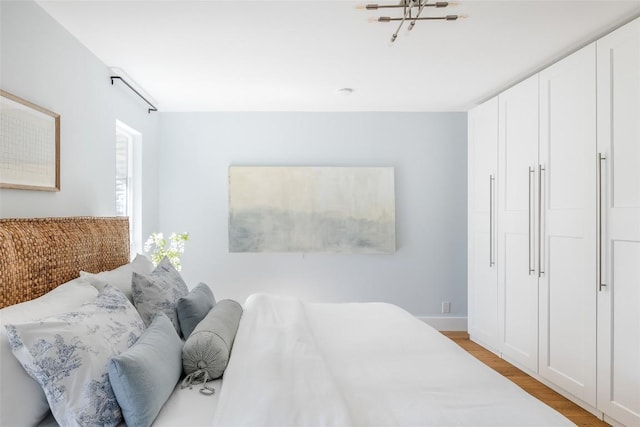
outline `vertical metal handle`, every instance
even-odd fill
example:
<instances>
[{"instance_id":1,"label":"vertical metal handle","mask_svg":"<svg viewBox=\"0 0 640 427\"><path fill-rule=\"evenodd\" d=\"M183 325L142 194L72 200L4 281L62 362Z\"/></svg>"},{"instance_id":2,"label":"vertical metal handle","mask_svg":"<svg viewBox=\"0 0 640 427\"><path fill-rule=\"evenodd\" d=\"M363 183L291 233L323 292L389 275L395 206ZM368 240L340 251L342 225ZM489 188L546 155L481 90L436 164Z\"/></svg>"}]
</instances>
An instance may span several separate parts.
<instances>
[{"instance_id":1,"label":"vertical metal handle","mask_svg":"<svg viewBox=\"0 0 640 427\"><path fill-rule=\"evenodd\" d=\"M543 244L542 233L542 204L543 198L542 173L546 170L540 163L538 166L538 277L541 277L544 273L542 266L542 248Z\"/></svg>"},{"instance_id":2,"label":"vertical metal handle","mask_svg":"<svg viewBox=\"0 0 640 427\"><path fill-rule=\"evenodd\" d=\"M603 232L602 207L602 170L602 162L607 159L602 153L598 153L597 158L598 190L597 188L598 200L598 290L601 292L606 285L602 280L603 260L602 254Z\"/></svg>"},{"instance_id":3,"label":"vertical metal handle","mask_svg":"<svg viewBox=\"0 0 640 427\"><path fill-rule=\"evenodd\" d=\"M490 268L494 266L493 253L493 207L494 203L493 198L493 188L495 179L492 173L489 176L490 189L489 194L489 200L490 204L489 211L489 244L489 264Z\"/></svg>"},{"instance_id":4,"label":"vertical metal handle","mask_svg":"<svg viewBox=\"0 0 640 427\"><path fill-rule=\"evenodd\" d=\"M532 264L531 260L532 252L531 250L532 246L532 208L531 204L532 196L532 192L531 188L532 184L532 174L535 174L535 169L529 166L528 173L528 234L528 274L530 275L535 272L535 268L532 268Z\"/></svg>"}]
</instances>

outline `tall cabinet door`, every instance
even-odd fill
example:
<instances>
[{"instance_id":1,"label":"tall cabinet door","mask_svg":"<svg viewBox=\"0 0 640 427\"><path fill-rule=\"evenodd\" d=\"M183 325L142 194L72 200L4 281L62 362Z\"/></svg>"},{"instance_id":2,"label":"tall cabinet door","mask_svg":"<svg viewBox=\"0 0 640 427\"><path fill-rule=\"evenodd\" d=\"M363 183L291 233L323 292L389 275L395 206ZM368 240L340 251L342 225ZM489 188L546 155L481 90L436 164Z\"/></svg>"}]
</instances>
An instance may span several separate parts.
<instances>
[{"instance_id":1,"label":"tall cabinet door","mask_svg":"<svg viewBox=\"0 0 640 427\"><path fill-rule=\"evenodd\" d=\"M599 277L598 310L598 409L625 425L640 426L640 18L610 34L597 42L598 88L598 148L600 168L599 181L601 215L598 229L600 238L598 256Z\"/></svg>"},{"instance_id":2,"label":"tall cabinet door","mask_svg":"<svg viewBox=\"0 0 640 427\"><path fill-rule=\"evenodd\" d=\"M469 112L468 127L469 136L468 141L469 164L468 187L469 191L468 216L469 225L468 230L469 247L468 260L468 327L471 338L492 350L497 351L497 281L495 237L496 213L497 148L498 134L498 106L497 97L479 106Z\"/></svg>"},{"instance_id":3,"label":"tall cabinet door","mask_svg":"<svg viewBox=\"0 0 640 427\"><path fill-rule=\"evenodd\" d=\"M540 211L542 243L539 247L541 252L539 269L540 281L540 347L539 374L592 406L596 406L596 297L596 161L596 51L593 43L550 67L540 73L540 160L541 204Z\"/></svg>"},{"instance_id":4,"label":"tall cabinet door","mask_svg":"<svg viewBox=\"0 0 640 427\"><path fill-rule=\"evenodd\" d=\"M498 218L498 267L499 347L503 357L536 372L538 360L538 287L535 215L536 209L538 150L538 74L499 95L499 138L498 161L499 167Z\"/></svg>"}]
</instances>

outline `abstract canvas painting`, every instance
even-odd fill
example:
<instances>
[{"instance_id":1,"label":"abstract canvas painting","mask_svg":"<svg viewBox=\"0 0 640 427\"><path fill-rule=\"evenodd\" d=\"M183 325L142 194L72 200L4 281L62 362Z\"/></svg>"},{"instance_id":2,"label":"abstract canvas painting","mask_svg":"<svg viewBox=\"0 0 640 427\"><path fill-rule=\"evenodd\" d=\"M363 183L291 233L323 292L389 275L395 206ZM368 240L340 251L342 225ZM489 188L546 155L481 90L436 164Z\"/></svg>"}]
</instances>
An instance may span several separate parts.
<instances>
[{"instance_id":1,"label":"abstract canvas painting","mask_svg":"<svg viewBox=\"0 0 640 427\"><path fill-rule=\"evenodd\" d=\"M231 166L229 172L229 252L328 252L351 253L394 253L396 248L395 231L395 202L394 171L393 167L307 167Z\"/></svg>"}]
</instances>

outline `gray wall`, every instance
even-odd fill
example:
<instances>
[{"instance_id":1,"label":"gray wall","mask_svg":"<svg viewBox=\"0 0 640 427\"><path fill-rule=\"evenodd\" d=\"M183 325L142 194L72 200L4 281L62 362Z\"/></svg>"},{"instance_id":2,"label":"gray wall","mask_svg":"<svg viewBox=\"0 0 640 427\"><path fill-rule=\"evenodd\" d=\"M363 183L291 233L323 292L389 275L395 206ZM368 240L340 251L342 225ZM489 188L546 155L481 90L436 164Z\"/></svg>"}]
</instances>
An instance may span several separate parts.
<instances>
[{"instance_id":1,"label":"gray wall","mask_svg":"<svg viewBox=\"0 0 640 427\"><path fill-rule=\"evenodd\" d=\"M0 217L32 217L88 215L103 216L115 215L115 121L119 119L142 133L142 153L143 171L142 182L143 236L158 228L157 167L157 142L158 114L148 114L144 103L123 86L111 86L107 67L33 1L1 1L0 6L1 71L0 82L4 90L61 115L61 192L52 192L0 189Z\"/></svg>"},{"instance_id":2,"label":"gray wall","mask_svg":"<svg viewBox=\"0 0 640 427\"><path fill-rule=\"evenodd\" d=\"M466 164L466 113L162 113L160 121L160 229L165 232L189 232L191 237L183 257L183 275L191 287L199 281L210 283L219 298L234 298L242 301L252 292L280 293L300 296L309 301L383 301L397 304L416 315L440 315L442 300L452 302L452 316L466 316ZM391 166L395 168L397 253L391 255L362 255L299 253L228 253L228 169L230 165L365 166Z\"/></svg>"},{"instance_id":3,"label":"gray wall","mask_svg":"<svg viewBox=\"0 0 640 427\"><path fill-rule=\"evenodd\" d=\"M108 68L36 4L29 0L0 2L1 51L0 78L1 88L61 115L61 191L56 193L0 189L0 217L28 217L114 214L114 138L116 118L143 133L143 237L154 231L188 231L192 235L183 259L183 274L191 287L201 280L211 284L219 297L242 300L253 291L298 295L310 301L385 301L395 303L418 315L440 315L440 301L452 301L452 316L466 316L466 113L178 113L146 114L145 104L122 86L110 86ZM397 251L394 255L282 254L228 254L227 172L231 164L244 165L394 166L396 178Z\"/></svg>"}]
</instances>

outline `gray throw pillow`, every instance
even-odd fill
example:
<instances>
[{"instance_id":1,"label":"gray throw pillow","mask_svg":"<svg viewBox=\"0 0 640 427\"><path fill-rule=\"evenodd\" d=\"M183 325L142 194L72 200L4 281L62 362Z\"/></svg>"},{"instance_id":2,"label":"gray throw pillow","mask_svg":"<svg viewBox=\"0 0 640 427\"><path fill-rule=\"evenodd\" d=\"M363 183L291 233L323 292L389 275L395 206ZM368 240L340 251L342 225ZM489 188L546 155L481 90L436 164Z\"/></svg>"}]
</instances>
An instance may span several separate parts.
<instances>
[{"instance_id":1,"label":"gray throw pillow","mask_svg":"<svg viewBox=\"0 0 640 427\"><path fill-rule=\"evenodd\" d=\"M147 427L151 425L175 388L182 372L181 350L183 344L166 315L161 313L156 316L151 324L133 346L119 355L112 358L108 366L108 373L110 382L126 423L128 427Z\"/></svg>"},{"instance_id":2,"label":"gray throw pillow","mask_svg":"<svg viewBox=\"0 0 640 427\"><path fill-rule=\"evenodd\" d=\"M176 308L178 300L188 294L188 288L178 272L170 262L166 256L158 265L153 272L147 275L143 275L135 272L132 275L132 294L134 304L144 322L148 326L156 315L161 312L165 314L172 322L178 334L181 334Z\"/></svg>"},{"instance_id":3,"label":"gray throw pillow","mask_svg":"<svg viewBox=\"0 0 640 427\"><path fill-rule=\"evenodd\" d=\"M177 313L182 334L182 336L186 339L190 336L194 329L208 313L215 304L215 298L212 291L208 285L204 283L199 283L196 287L191 290L189 294L179 299L177 305Z\"/></svg>"},{"instance_id":4,"label":"gray throw pillow","mask_svg":"<svg viewBox=\"0 0 640 427\"><path fill-rule=\"evenodd\" d=\"M199 371L206 372L208 379L220 378L227 366L233 343L238 327L242 313L242 306L234 300L221 300L209 312L205 318L198 324L183 346L182 356L184 372L188 375Z\"/></svg>"}]
</instances>

